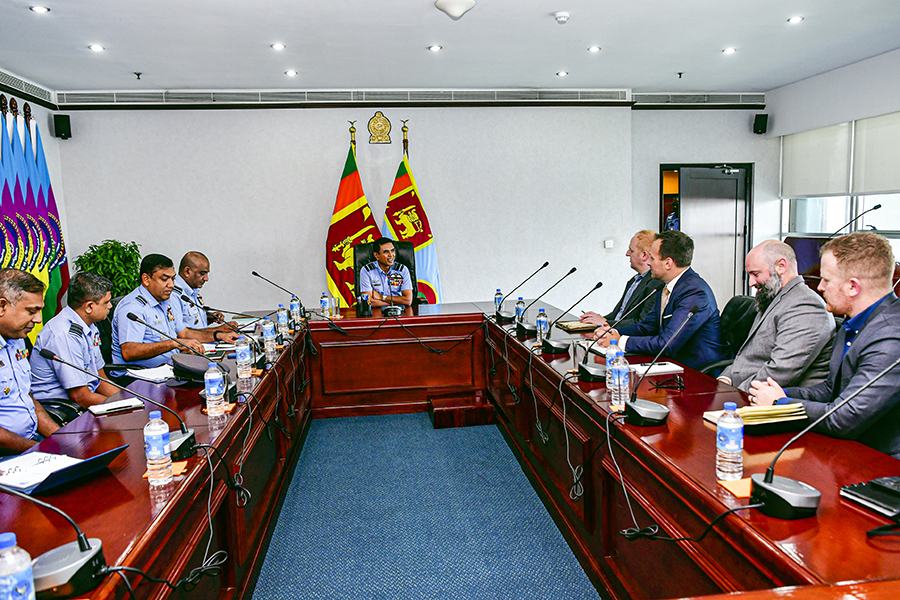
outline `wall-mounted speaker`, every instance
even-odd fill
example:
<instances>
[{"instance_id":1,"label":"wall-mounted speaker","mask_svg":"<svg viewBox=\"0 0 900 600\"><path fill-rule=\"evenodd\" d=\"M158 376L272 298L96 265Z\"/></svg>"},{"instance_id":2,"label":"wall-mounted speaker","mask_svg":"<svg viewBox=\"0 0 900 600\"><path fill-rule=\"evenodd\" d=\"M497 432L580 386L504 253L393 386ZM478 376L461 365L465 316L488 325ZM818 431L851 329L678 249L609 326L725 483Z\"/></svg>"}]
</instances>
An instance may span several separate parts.
<instances>
[{"instance_id":1,"label":"wall-mounted speaker","mask_svg":"<svg viewBox=\"0 0 900 600\"><path fill-rule=\"evenodd\" d=\"M54 136L61 139L69 139L71 136L71 127L69 115L61 114L54 114L53 116Z\"/></svg>"},{"instance_id":2,"label":"wall-mounted speaker","mask_svg":"<svg viewBox=\"0 0 900 600\"><path fill-rule=\"evenodd\" d=\"M756 114L754 119L753 128L753 132L756 134L765 134L767 130L768 115L763 113L761 114Z\"/></svg>"}]
</instances>

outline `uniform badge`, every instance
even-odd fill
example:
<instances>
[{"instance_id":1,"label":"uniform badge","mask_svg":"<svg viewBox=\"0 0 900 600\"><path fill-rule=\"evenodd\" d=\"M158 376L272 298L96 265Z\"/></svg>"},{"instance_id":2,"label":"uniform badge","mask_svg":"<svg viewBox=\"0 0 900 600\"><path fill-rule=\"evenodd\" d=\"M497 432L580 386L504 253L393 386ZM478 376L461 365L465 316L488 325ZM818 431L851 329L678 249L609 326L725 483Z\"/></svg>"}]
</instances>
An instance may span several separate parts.
<instances>
[{"instance_id":1,"label":"uniform badge","mask_svg":"<svg viewBox=\"0 0 900 600\"><path fill-rule=\"evenodd\" d=\"M101 339L100 336L99 332L98 332L94 334L93 339L93 345L96 347L100 346Z\"/></svg>"},{"instance_id":2,"label":"uniform badge","mask_svg":"<svg viewBox=\"0 0 900 600\"><path fill-rule=\"evenodd\" d=\"M16 356L17 361L27 357L28 355L28 350L26 349L18 349L15 356Z\"/></svg>"},{"instance_id":3,"label":"uniform badge","mask_svg":"<svg viewBox=\"0 0 900 600\"><path fill-rule=\"evenodd\" d=\"M172 311L171 306L167 308L167 315L168 321L173 322L174 320L174 316Z\"/></svg>"},{"instance_id":4,"label":"uniform badge","mask_svg":"<svg viewBox=\"0 0 900 600\"><path fill-rule=\"evenodd\" d=\"M10 387L6 387L3 392L4 397L5 396L8 396L11 391L11 389Z\"/></svg>"},{"instance_id":5,"label":"uniform badge","mask_svg":"<svg viewBox=\"0 0 900 600\"><path fill-rule=\"evenodd\" d=\"M398 273L393 273L388 276L389 285L394 286L401 286L403 281L402 275Z\"/></svg>"},{"instance_id":6,"label":"uniform badge","mask_svg":"<svg viewBox=\"0 0 900 600\"><path fill-rule=\"evenodd\" d=\"M4 362L1 359L0 361L0 368L4 367L6 366Z\"/></svg>"}]
</instances>

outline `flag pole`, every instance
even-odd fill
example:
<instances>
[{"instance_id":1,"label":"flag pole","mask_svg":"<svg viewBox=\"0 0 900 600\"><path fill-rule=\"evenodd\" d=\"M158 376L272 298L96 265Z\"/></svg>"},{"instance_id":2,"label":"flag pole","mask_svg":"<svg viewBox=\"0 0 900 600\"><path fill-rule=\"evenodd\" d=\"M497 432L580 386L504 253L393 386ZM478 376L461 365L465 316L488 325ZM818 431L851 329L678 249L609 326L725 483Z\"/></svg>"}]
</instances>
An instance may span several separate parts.
<instances>
[{"instance_id":1,"label":"flag pole","mask_svg":"<svg viewBox=\"0 0 900 600\"><path fill-rule=\"evenodd\" d=\"M403 138L403 154L408 156L408 133L409 129L406 124L408 122L408 118L407 120L400 120L403 124L402 128Z\"/></svg>"}]
</instances>

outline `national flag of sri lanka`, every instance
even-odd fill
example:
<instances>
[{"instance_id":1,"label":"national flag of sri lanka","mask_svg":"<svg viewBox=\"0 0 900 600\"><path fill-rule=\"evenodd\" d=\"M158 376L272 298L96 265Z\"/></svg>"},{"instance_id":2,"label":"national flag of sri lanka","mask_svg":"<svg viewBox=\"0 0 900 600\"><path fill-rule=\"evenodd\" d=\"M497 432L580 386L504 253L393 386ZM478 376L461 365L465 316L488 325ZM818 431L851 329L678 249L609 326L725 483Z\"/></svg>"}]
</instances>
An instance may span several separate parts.
<instances>
[{"instance_id":1,"label":"national flag of sri lanka","mask_svg":"<svg viewBox=\"0 0 900 600\"><path fill-rule=\"evenodd\" d=\"M326 268L328 285L331 295L339 300L341 308L354 305L356 295L354 278L352 246L365 242L372 242L381 236L364 193L355 157L355 147L351 145L341 179L326 242Z\"/></svg>"},{"instance_id":2,"label":"national flag of sri lanka","mask_svg":"<svg viewBox=\"0 0 900 600\"><path fill-rule=\"evenodd\" d=\"M395 241L412 241L415 251L415 260L418 296L424 296L430 304L441 303L442 297L437 257L430 225L419 195L413 174L406 155L404 155L399 167L385 212L383 231L386 237L392 237Z\"/></svg>"}]
</instances>

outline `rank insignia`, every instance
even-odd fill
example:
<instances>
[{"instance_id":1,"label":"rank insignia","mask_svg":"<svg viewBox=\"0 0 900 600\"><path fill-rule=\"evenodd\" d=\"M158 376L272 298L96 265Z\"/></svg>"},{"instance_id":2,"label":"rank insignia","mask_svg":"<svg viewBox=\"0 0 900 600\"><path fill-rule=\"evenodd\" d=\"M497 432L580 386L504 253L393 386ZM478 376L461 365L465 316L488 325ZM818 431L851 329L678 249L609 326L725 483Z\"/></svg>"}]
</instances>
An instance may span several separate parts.
<instances>
[{"instance_id":1,"label":"rank insignia","mask_svg":"<svg viewBox=\"0 0 900 600\"><path fill-rule=\"evenodd\" d=\"M3 392L3 395L6 396L11 392L11 388L10 387L6 387Z\"/></svg>"},{"instance_id":2,"label":"rank insignia","mask_svg":"<svg viewBox=\"0 0 900 600\"><path fill-rule=\"evenodd\" d=\"M171 307L168 307L167 310L167 315L168 321L173 322L174 320L174 316Z\"/></svg>"}]
</instances>

